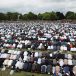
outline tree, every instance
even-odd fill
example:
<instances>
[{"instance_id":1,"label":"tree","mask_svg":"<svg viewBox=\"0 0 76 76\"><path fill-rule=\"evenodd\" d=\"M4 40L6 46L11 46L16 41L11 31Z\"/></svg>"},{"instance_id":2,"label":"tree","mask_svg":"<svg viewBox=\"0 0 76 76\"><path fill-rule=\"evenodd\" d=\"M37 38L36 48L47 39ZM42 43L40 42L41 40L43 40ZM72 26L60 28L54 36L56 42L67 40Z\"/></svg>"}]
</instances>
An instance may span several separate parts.
<instances>
[{"instance_id":1,"label":"tree","mask_svg":"<svg viewBox=\"0 0 76 76\"><path fill-rule=\"evenodd\" d=\"M68 19L74 19L75 17L75 13L70 11L68 11L65 16L67 20Z\"/></svg>"},{"instance_id":2,"label":"tree","mask_svg":"<svg viewBox=\"0 0 76 76\"><path fill-rule=\"evenodd\" d=\"M55 12L51 12L50 16L51 18L51 20L57 20L57 16Z\"/></svg>"},{"instance_id":3,"label":"tree","mask_svg":"<svg viewBox=\"0 0 76 76\"><path fill-rule=\"evenodd\" d=\"M6 15L4 13L0 13L0 22L2 20L6 20Z\"/></svg>"},{"instance_id":4,"label":"tree","mask_svg":"<svg viewBox=\"0 0 76 76\"><path fill-rule=\"evenodd\" d=\"M7 12L6 17L7 15L7 20L12 20L12 13L11 12Z\"/></svg>"},{"instance_id":5,"label":"tree","mask_svg":"<svg viewBox=\"0 0 76 76\"><path fill-rule=\"evenodd\" d=\"M31 12L30 11L27 15L28 20L36 20L37 19L37 15Z\"/></svg>"},{"instance_id":6,"label":"tree","mask_svg":"<svg viewBox=\"0 0 76 76\"><path fill-rule=\"evenodd\" d=\"M45 20L50 20L50 13L48 12L46 12L42 14L42 19Z\"/></svg>"},{"instance_id":7,"label":"tree","mask_svg":"<svg viewBox=\"0 0 76 76\"><path fill-rule=\"evenodd\" d=\"M27 14L24 14L23 16L23 20L28 20L28 18Z\"/></svg>"},{"instance_id":8,"label":"tree","mask_svg":"<svg viewBox=\"0 0 76 76\"><path fill-rule=\"evenodd\" d=\"M18 21L19 17L18 19L19 13L15 12L13 13L12 14L12 20L16 21L17 19Z\"/></svg>"},{"instance_id":9,"label":"tree","mask_svg":"<svg viewBox=\"0 0 76 76\"><path fill-rule=\"evenodd\" d=\"M56 12L57 18L57 20L60 20L65 19L65 18L64 14L60 12Z\"/></svg>"},{"instance_id":10,"label":"tree","mask_svg":"<svg viewBox=\"0 0 76 76\"><path fill-rule=\"evenodd\" d=\"M74 13L74 19L76 19L76 13Z\"/></svg>"},{"instance_id":11,"label":"tree","mask_svg":"<svg viewBox=\"0 0 76 76\"><path fill-rule=\"evenodd\" d=\"M43 15L39 13L37 17L39 20L42 20Z\"/></svg>"},{"instance_id":12,"label":"tree","mask_svg":"<svg viewBox=\"0 0 76 76\"><path fill-rule=\"evenodd\" d=\"M6 16L7 14L7 20L14 20L14 21L18 20L18 17L19 13L15 12L11 13L13 12L7 12Z\"/></svg>"},{"instance_id":13,"label":"tree","mask_svg":"<svg viewBox=\"0 0 76 76\"><path fill-rule=\"evenodd\" d=\"M70 20L76 19L76 13L74 12L69 11L64 15L63 13L59 12L46 12L41 14L40 12L38 15L31 12L30 12L26 14L21 15L23 14L16 12L14 12L0 13L0 21L3 20L7 20L11 21L12 19L12 21L23 20L57 20L68 19L72 19Z\"/></svg>"}]
</instances>

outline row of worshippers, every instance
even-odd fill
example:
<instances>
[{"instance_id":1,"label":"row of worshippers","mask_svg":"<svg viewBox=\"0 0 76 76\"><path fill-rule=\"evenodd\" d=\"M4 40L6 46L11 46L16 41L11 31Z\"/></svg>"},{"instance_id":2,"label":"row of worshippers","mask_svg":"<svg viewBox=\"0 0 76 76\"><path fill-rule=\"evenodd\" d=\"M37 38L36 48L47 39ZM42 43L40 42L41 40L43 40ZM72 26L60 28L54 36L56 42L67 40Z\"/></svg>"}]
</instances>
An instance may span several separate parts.
<instances>
[{"instance_id":1,"label":"row of worshippers","mask_svg":"<svg viewBox=\"0 0 76 76\"><path fill-rule=\"evenodd\" d=\"M38 49L42 50L40 49L47 50L65 50L72 51L76 51L76 41L75 43L76 39L76 24L65 23L61 23L45 22L47 21L43 22L30 22L26 21L28 22L12 22L8 23L10 22L3 23L5 22L0 23L0 47L7 48L20 48L20 49L24 48L29 49L27 48L34 49Z\"/></svg>"},{"instance_id":2,"label":"row of worshippers","mask_svg":"<svg viewBox=\"0 0 76 76\"><path fill-rule=\"evenodd\" d=\"M51 74L52 76L52 74L56 76L58 76L54 74L61 74L64 76L66 75L67 76L69 75L72 76L71 74L75 74L76 76L76 70L73 69L74 67L76 69L76 66L74 65L68 65L67 63L67 59L64 60L64 62L63 66L59 64L61 63L60 62L58 63L57 61L57 64L50 64L52 63L48 64L44 64L46 63L40 64L38 64L35 60L34 63L28 62L24 62L21 60L17 61L15 60L11 61L13 60L7 60L9 59L6 60L7 64L6 65L4 61L3 66L5 66L1 69L3 70L7 69L4 67L8 67L6 68L11 67L11 71L12 70L16 72L23 71L29 72L38 73ZM57 70L56 68L58 65L59 69ZM62 76L60 75L58 75L60 76Z\"/></svg>"},{"instance_id":3,"label":"row of worshippers","mask_svg":"<svg viewBox=\"0 0 76 76\"><path fill-rule=\"evenodd\" d=\"M8 43L8 42L3 44L2 42L0 45L0 47L7 48L13 48L26 49L40 50L55 50L53 51L60 50L68 51L66 50L71 51L76 51L76 42L71 42L73 43L67 42L69 43L63 42L56 42L42 41L34 41L26 40L18 43L16 40L16 42L12 44Z\"/></svg>"},{"instance_id":4,"label":"row of worshippers","mask_svg":"<svg viewBox=\"0 0 76 76\"><path fill-rule=\"evenodd\" d=\"M6 50L2 49L0 52L0 68L1 66L3 71L4 70L9 67L10 67L12 71L19 71L21 70L31 72L37 72L41 73L54 74L55 76L56 72L56 68L58 65L59 69L58 72L62 74L68 74L66 73L71 74L71 71L73 74L73 66L76 66L76 62L75 57L76 57L75 55L67 54L62 54L58 53L58 54L54 52L55 53L51 53L37 52L23 51L8 50Z\"/></svg>"}]
</instances>

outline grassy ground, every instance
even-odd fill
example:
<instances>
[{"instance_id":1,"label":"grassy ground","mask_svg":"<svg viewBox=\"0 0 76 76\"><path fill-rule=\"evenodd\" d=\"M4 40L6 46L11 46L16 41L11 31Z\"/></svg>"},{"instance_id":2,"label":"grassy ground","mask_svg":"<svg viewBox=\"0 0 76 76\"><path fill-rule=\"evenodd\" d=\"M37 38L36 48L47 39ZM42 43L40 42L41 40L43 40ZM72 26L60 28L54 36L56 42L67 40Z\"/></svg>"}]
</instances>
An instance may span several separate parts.
<instances>
[{"instance_id":1,"label":"grassy ground","mask_svg":"<svg viewBox=\"0 0 76 76\"><path fill-rule=\"evenodd\" d=\"M12 75L8 74L10 73L10 70L5 70L7 71L0 71L0 76L51 76L53 75L44 74L34 73L26 72L20 71L22 72L17 72Z\"/></svg>"},{"instance_id":2,"label":"grassy ground","mask_svg":"<svg viewBox=\"0 0 76 76\"><path fill-rule=\"evenodd\" d=\"M76 51L63 51L60 53L65 54L69 54L76 55Z\"/></svg>"}]
</instances>

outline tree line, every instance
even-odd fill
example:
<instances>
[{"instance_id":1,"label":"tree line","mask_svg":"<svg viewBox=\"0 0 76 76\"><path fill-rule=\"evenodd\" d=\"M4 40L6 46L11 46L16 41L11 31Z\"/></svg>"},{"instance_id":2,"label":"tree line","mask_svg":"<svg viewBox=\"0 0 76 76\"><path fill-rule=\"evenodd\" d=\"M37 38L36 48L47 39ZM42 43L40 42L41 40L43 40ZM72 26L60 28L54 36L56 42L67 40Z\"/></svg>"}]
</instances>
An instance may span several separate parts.
<instances>
[{"instance_id":1,"label":"tree line","mask_svg":"<svg viewBox=\"0 0 76 76\"><path fill-rule=\"evenodd\" d=\"M16 12L10 12L4 13L0 13L0 21L5 20L11 21L24 20L61 20L66 19L75 20L76 18L76 13L71 11L69 11L64 15L63 13L59 12L55 12L51 11L53 12L47 12L43 13L35 14L32 12L26 13L28 14L23 14Z\"/></svg>"}]
</instances>

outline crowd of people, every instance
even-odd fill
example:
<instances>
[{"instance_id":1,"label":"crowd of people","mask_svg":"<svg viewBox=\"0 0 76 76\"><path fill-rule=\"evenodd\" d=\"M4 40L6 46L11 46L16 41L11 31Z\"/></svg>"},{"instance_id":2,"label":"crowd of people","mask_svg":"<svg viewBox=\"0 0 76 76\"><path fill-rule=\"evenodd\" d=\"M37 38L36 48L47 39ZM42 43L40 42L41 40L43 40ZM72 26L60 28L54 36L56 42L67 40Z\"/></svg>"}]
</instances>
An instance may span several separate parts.
<instances>
[{"instance_id":1,"label":"crowd of people","mask_svg":"<svg viewBox=\"0 0 76 76\"><path fill-rule=\"evenodd\" d=\"M24 22L26 23L22 22L24 23L18 22L13 22L9 23L0 23L0 47L3 48L1 47L6 48L18 48L23 49L21 48L29 49L38 50L36 49L45 50L65 50L72 51L76 51L76 41L75 43L76 39L76 24L64 23L58 23L54 22L56 23L50 22Z\"/></svg>"},{"instance_id":2,"label":"crowd of people","mask_svg":"<svg viewBox=\"0 0 76 76\"><path fill-rule=\"evenodd\" d=\"M63 54L56 52L51 53L49 52L42 52L38 51L40 52L33 52L24 50L26 51L11 50L7 50L3 49L1 50L0 51L0 66L2 69L3 72L6 68L10 68L11 70L10 74L12 74L12 72L17 72L21 71L32 72L37 73L50 74L56 76L63 76L61 75L66 76L76 76L76 55L68 54Z\"/></svg>"},{"instance_id":3,"label":"crowd of people","mask_svg":"<svg viewBox=\"0 0 76 76\"><path fill-rule=\"evenodd\" d=\"M31 72L43 73L52 74L55 76L63 76L61 75L68 76L76 76L76 55L68 54L67 53L65 54L58 53L58 51L76 51L76 24L70 23L62 23L46 21L29 21L24 22L1 22L0 25L0 58L0 66L4 71L6 68L10 68L11 70L10 74L15 71L22 71L20 70ZM31 50L37 50L33 52ZM43 50L46 50L46 52L43 52ZM42 51L37 51L40 50ZM47 51L48 50L50 51Z\"/></svg>"}]
</instances>

